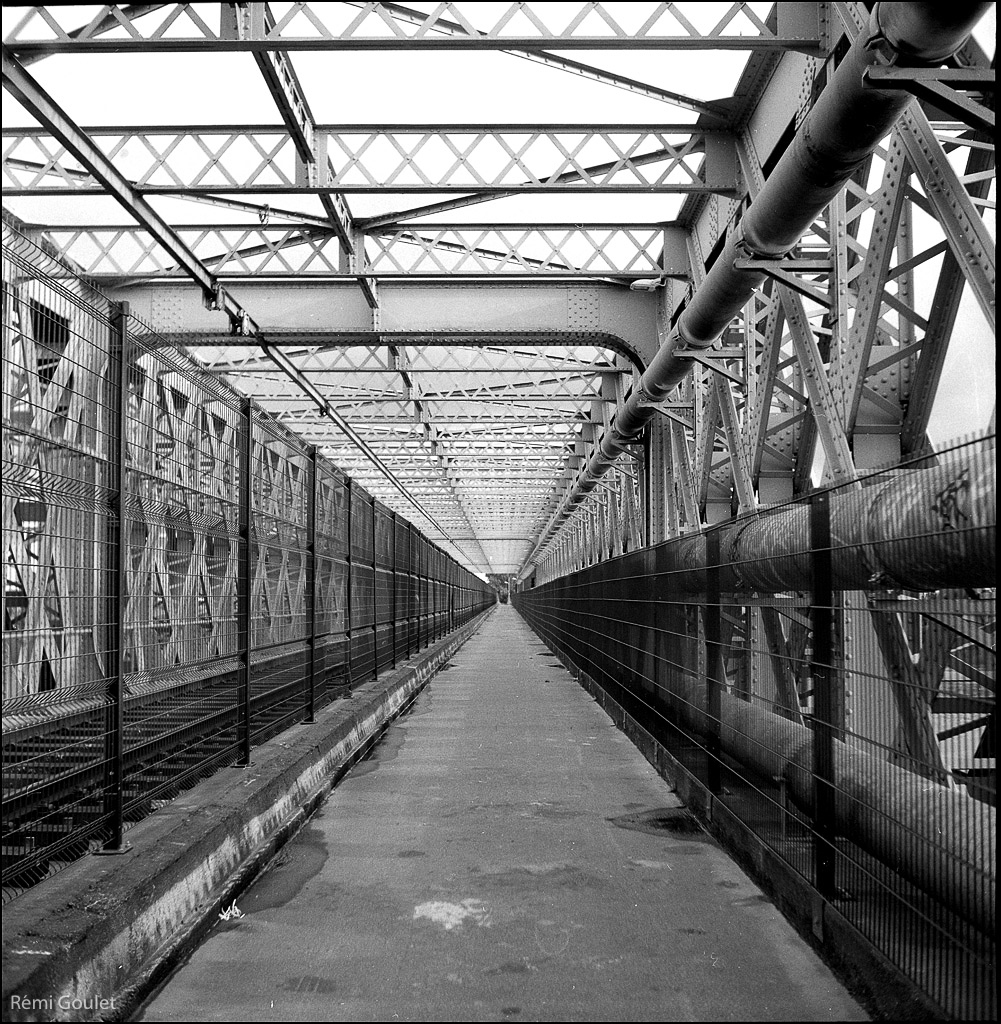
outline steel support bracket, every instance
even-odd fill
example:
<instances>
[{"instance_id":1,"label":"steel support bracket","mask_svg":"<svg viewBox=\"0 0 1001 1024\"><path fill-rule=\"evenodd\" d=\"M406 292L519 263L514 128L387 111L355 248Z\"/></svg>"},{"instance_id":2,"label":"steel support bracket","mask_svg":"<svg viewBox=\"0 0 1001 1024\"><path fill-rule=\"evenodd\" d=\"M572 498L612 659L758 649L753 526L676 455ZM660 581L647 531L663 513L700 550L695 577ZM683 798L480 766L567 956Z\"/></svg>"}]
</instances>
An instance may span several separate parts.
<instances>
[{"instance_id":1,"label":"steel support bracket","mask_svg":"<svg viewBox=\"0 0 1001 1024\"><path fill-rule=\"evenodd\" d=\"M649 401L643 403L643 407L652 409L673 422L694 431L695 427L693 418L694 408L691 403L680 403L664 402L660 403ZM682 413L690 414L688 419Z\"/></svg>"},{"instance_id":2,"label":"steel support bracket","mask_svg":"<svg viewBox=\"0 0 1001 1024\"><path fill-rule=\"evenodd\" d=\"M674 351L675 358L690 359L729 379L742 387L746 387L746 379L724 365L724 360L738 358L738 357L716 350L678 349ZM664 411L662 408L657 411Z\"/></svg>"},{"instance_id":3,"label":"steel support bracket","mask_svg":"<svg viewBox=\"0 0 1001 1024\"><path fill-rule=\"evenodd\" d=\"M220 311L226 309L226 292L222 284L216 283L212 290L203 292L203 304L206 309L212 311Z\"/></svg>"},{"instance_id":4,"label":"steel support bracket","mask_svg":"<svg viewBox=\"0 0 1001 1024\"><path fill-rule=\"evenodd\" d=\"M238 309L235 311L230 311L230 333L235 336L244 337L255 337L259 333L247 310Z\"/></svg>"},{"instance_id":5,"label":"steel support bracket","mask_svg":"<svg viewBox=\"0 0 1001 1024\"><path fill-rule=\"evenodd\" d=\"M830 275L834 269L831 259L803 259L791 258L771 259L749 256L739 258L734 261L734 269L761 273L779 282L788 286L828 309L833 308L833 301L830 296L799 275Z\"/></svg>"},{"instance_id":6,"label":"steel support bracket","mask_svg":"<svg viewBox=\"0 0 1001 1024\"><path fill-rule=\"evenodd\" d=\"M995 131L996 117L993 109L971 97L969 93L993 93L995 86L995 70L983 68L907 68L895 67L869 67L863 75L863 86L870 89L906 91L931 104L939 110L977 129L991 133Z\"/></svg>"}]
</instances>

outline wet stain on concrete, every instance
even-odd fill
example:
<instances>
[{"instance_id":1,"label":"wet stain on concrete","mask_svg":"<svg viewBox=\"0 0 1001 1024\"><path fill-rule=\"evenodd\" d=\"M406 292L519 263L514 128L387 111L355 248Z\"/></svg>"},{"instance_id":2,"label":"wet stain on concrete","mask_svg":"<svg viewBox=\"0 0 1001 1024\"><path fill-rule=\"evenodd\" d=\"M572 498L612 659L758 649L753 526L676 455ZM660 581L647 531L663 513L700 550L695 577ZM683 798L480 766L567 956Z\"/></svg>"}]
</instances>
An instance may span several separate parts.
<instances>
[{"instance_id":1,"label":"wet stain on concrete","mask_svg":"<svg viewBox=\"0 0 1001 1024\"><path fill-rule=\"evenodd\" d=\"M371 749L368 754L351 769L351 777L356 778L370 774L382 765L392 762L397 758L406 741L406 731L402 727L403 723L399 723L394 727L389 728L382 737Z\"/></svg>"},{"instance_id":2,"label":"wet stain on concrete","mask_svg":"<svg viewBox=\"0 0 1001 1024\"><path fill-rule=\"evenodd\" d=\"M484 973L489 976L493 976L509 974L527 974L536 969L527 961L508 961L496 967L486 970Z\"/></svg>"},{"instance_id":3,"label":"wet stain on concrete","mask_svg":"<svg viewBox=\"0 0 1001 1024\"><path fill-rule=\"evenodd\" d=\"M521 817L539 817L552 820L562 820L578 818L583 816L580 811L553 803L542 801L533 801L529 803L499 801L489 803L473 804L455 811L448 812L445 817L463 817L484 812L503 817L509 817L513 811ZM491 770L491 766L470 766L468 771Z\"/></svg>"},{"instance_id":4,"label":"wet stain on concrete","mask_svg":"<svg viewBox=\"0 0 1001 1024\"><path fill-rule=\"evenodd\" d=\"M575 810L557 805L544 804L530 805L531 812L536 816L548 819L559 820L578 818L581 816L580 812Z\"/></svg>"},{"instance_id":5,"label":"wet stain on concrete","mask_svg":"<svg viewBox=\"0 0 1001 1024\"><path fill-rule=\"evenodd\" d=\"M573 865L561 862L557 863L526 864L478 869L474 869L474 873L489 879L492 885L524 887L529 879L534 879L544 883L548 886L556 885L573 886L580 884L582 869Z\"/></svg>"},{"instance_id":6,"label":"wet stain on concrete","mask_svg":"<svg viewBox=\"0 0 1001 1024\"><path fill-rule=\"evenodd\" d=\"M618 827L656 835L668 835L679 840L693 842L710 842L711 838L692 815L685 808L661 808L652 810L631 813L606 819Z\"/></svg>"},{"instance_id":7,"label":"wet stain on concrete","mask_svg":"<svg viewBox=\"0 0 1001 1024\"><path fill-rule=\"evenodd\" d=\"M772 902L768 897L763 894L756 894L739 900L734 901L733 906L752 906L758 904L771 904Z\"/></svg>"},{"instance_id":8,"label":"wet stain on concrete","mask_svg":"<svg viewBox=\"0 0 1001 1024\"><path fill-rule=\"evenodd\" d=\"M412 719L419 718L429 713L433 710L433 700L434 694L431 686L427 686L421 693L417 699L410 707L403 718L399 720L397 724L402 726L405 725L408 719Z\"/></svg>"},{"instance_id":9,"label":"wet stain on concrete","mask_svg":"<svg viewBox=\"0 0 1001 1024\"><path fill-rule=\"evenodd\" d=\"M240 908L246 915L283 906L299 893L307 883L321 871L330 854L321 829L314 825L306 828L279 853L271 867L239 900Z\"/></svg>"},{"instance_id":10,"label":"wet stain on concrete","mask_svg":"<svg viewBox=\"0 0 1001 1024\"><path fill-rule=\"evenodd\" d=\"M308 975L299 977L291 977L286 980L281 987L283 991L304 994L332 994L338 991L338 984L329 978Z\"/></svg>"},{"instance_id":11,"label":"wet stain on concrete","mask_svg":"<svg viewBox=\"0 0 1001 1024\"><path fill-rule=\"evenodd\" d=\"M537 948L546 958L561 957L569 947L571 939L571 931L553 920L540 920L535 923L534 937Z\"/></svg>"},{"instance_id":12,"label":"wet stain on concrete","mask_svg":"<svg viewBox=\"0 0 1001 1024\"><path fill-rule=\"evenodd\" d=\"M397 854L397 857L402 859L424 857L428 855L423 851L410 849L412 850L404 850Z\"/></svg>"}]
</instances>

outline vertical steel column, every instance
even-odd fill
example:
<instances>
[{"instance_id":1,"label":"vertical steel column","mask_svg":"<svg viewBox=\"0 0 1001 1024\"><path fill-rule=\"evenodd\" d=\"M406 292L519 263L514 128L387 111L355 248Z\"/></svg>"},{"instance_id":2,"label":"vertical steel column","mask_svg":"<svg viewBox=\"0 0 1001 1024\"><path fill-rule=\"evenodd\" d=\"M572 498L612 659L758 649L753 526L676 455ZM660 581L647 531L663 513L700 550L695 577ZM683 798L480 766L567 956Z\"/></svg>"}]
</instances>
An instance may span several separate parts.
<instances>
[{"instance_id":1,"label":"vertical steel column","mask_svg":"<svg viewBox=\"0 0 1001 1024\"><path fill-rule=\"evenodd\" d=\"M316 648L316 610L317 600L316 587L317 577L316 520L318 477L318 449L312 445L310 457L310 485L307 509L307 576L309 651L309 673L305 723L310 724L315 723Z\"/></svg>"},{"instance_id":2,"label":"vertical steel column","mask_svg":"<svg viewBox=\"0 0 1001 1024\"><path fill-rule=\"evenodd\" d=\"M643 525L643 533L640 546L647 547L653 543L652 536L653 511L652 506L652 459L654 447L651 429L647 428L642 435L643 465L641 494Z\"/></svg>"},{"instance_id":3,"label":"vertical steel column","mask_svg":"<svg viewBox=\"0 0 1001 1024\"><path fill-rule=\"evenodd\" d=\"M344 477L344 507L347 512L348 520L345 532L347 539L347 551L345 555L348 577L344 584L344 594L347 605L347 615L345 619L345 635L344 639L347 645L347 656L348 694L354 686L354 660L351 599L351 546L352 542L351 533L351 477Z\"/></svg>"},{"instance_id":4,"label":"vertical steel column","mask_svg":"<svg viewBox=\"0 0 1001 1024\"><path fill-rule=\"evenodd\" d=\"M825 898L831 898L835 891L835 792L833 784L835 721L837 710L833 661L833 636L834 622L829 491L812 494L810 508L810 531L812 584L811 603L813 706L812 730L813 818L816 887Z\"/></svg>"},{"instance_id":5,"label":"vertical steel column","mask_svg":"<svg viewBox=\"0 0 1001 1024\"><path fill-rule=\"evenodd\" d=\"M408 524L409 536L409 567L407 611L408 615L407 646L408 657L419 650L419 618L415 629L412 623L416 616L419 598L415 560L416 556L415 529L412 524ZM417 641L412 645L412 640Z\"/></svg>"},{"instance_id":6,"label":"vertical steel column","mask_svg":"<svg viewBox=\"0 0 1001 1024\"><path fill-rule=\"evenodd\" d=\"M247 398L244 405L244 432L241 464L240 497L242 532L244 547L238 584L238 616L243 648L238 693L239 708L238 715L238 730L240 749L239 766L247 767L251 766L251 715L250 711L252 632L253 540L253 403Z\"/></svg>"},{"instance_id":7,"label":"vertical steel column","mask_svg":"<svg viewBox=\"0 0 1001 1024\"><path fill-rule=\"evenodd\" d=\"M378 585L377 550L377 508L376 501L373 495L371 499L371 559L372 581L372 614L373 652L372 679L377 678L379 673L379 658Z\"/></svg>"},{"instance_id":8,"label":"vertical steel column","mask_svg":"<svg viewBox=\"0 0 1001 1024\"><path fill-rule=\"evenodd\" d=\"M109 410L109 459L115 494L113 514L108 523L110 570L108 576L107 612L109 628L106 672L109 703L106 716L104 813L109 817L110 836L101 853L122 853L129 848L124 842L124 764L123 719L125 624L128 541L126 519L127 394L128 378L128 303L113 303L110 310L111 322L109 341L109 374L112 383L111 394L115 397L114 423Z\"/></svg>"},{"instance_id":9,"label":"vertical steel column","mask_svg":"<svg viewBox=\"0 0 1001 1024\"><path fill-rule=\"evenodd\" d=\"M722 679L720 561L720 536L718 530L710 530L706 535L706 593L704 611L704 624L706 655L706 698L708 763L707 768L707 786L712 794L721 793L721 701Z\"/></svg>"},{"instance_id":10,"label":"vertical steel column","mask_svg":"<svg viewBox=\"0 0 1001 1024\"><path fill-rule=\"evenodd\" d=\"M397 664L397 551L396 546L397 516L395 512L390 512L392 528L391 534L392 572L391 600L392 604L391 619L391 634L392 652L391 667L395 668Z\"/></svg>"}]
</instances>

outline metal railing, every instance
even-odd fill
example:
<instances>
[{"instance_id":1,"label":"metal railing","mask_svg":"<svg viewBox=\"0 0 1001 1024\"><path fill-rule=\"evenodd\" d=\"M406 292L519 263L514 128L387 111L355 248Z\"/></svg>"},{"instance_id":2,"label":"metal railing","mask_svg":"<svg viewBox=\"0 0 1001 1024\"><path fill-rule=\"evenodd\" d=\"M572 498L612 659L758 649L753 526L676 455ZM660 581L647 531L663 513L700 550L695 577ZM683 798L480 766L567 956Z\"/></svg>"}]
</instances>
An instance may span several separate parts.
<instances>
[{"instance_id":1,"label":"metal railing","mask_svg":"<svg viewBox=\"0 0 1001 1024\"><path fill-rule=\"evenodd\" d=\"M842 487L819 490L798 502L761 511L705 531L606 561L513 595L514 602L539 636L657 737L683 771L778 856L944 1013L962 1019L996 1019L995 943L995 464L993 435Z\"/></svg>"},{"instance_id":2,"label":"metal railing","mask_svg":"<svg viewBox=\"0 0 1001 1024\"><path fill-rule=\"evenodd\" d=\"M496 599L494 592L278 422L162 340L123 307L96 291L8 222L3 223L3 535L5 562L5 613L3 639L3 880L5 900L88 850L121 848L124 829L223 764L248 763L252 746L296 722L309 721L317 708L459 627Z\"/></svg>"}]
</instances>

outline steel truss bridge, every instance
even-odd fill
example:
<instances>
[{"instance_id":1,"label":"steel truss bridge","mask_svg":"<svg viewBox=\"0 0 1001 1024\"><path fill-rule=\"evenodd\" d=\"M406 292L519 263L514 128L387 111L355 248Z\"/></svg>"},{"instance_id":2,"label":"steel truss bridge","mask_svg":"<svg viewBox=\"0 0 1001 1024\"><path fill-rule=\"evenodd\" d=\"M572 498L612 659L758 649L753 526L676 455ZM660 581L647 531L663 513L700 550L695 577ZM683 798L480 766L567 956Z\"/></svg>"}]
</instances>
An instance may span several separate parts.
<instances>
[{"instance_id":1,"label":"steel truss bridge","mask_svg":"<svg viewBox=\"0 0 1001 1024\"><path fill-rule=\"evenodd\" d=\"M702 750L686 767L718 795L746 772L776 822L772 843L830 904L847 888L866 893L845 917L947 1014L988 1017L992 1004L995 681L993 382L995 183L993 58L971 33L990 4L963 3L932 25L913 3L358 3L64 5L5 10L2 181L4 200L4 743L17 777L4 862L47 870L45 831L77 835L51 821L69 799L86 839L151 808L122 782L129 748L145 752L130 770L164 789L264 737L320 698L467 621L507 586L535 629L576 668ZM339 119L369 109L367 77L339 80L336 123L318 120L324 69L355 60L402 91L419 86L414 62L464 61L483 61L483 80L451 84L544 102L538 84L629 113L593 120L403 123ZM220 657L224 692L233 695L232 737L189 757L143 730L158 715L188 744L196 693L220 715L230 698L200 690ZM190 123L190 88L226 88L197 76L212 66L247 93L249 115ZM725 97L648 72L650 59L731 61ZM140 125L117 89L176 97L176 119ZM935 937L889 940L876 889ZM74 88L92 68L108 100L78 116ZM150 60L148 80L116 77L116 61ZM117 708L109 726L73 731L97 706ZM957 995L947 965L962 962L966 989ZM838 845L853 834L859 858Z\"/></svg>"}]
</instances>

